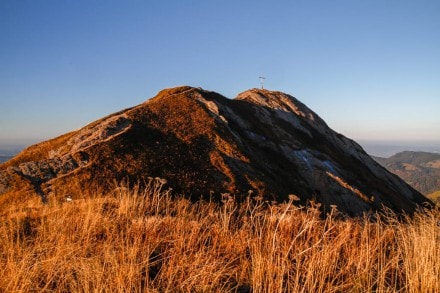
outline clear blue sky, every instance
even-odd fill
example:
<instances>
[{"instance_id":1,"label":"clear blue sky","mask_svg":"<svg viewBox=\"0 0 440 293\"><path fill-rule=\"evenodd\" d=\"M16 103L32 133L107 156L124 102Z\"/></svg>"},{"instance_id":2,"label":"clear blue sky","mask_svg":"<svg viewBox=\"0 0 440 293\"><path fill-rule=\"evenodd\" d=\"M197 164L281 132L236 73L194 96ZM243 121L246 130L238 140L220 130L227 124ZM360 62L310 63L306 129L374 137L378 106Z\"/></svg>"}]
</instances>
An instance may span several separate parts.
<instances>
[{"instance_id":1,"label":"clear blue sky","mask_svg":"<svg viewBox=\"0 0 440 293\"><path fill-rule=\"evenodd\" d=\"M0 145L22 142L28 143L50 138L81 127L90 122L121 109L136 105L155 95L160 89L186 84L216 91L230 98L247 89L259 86L258 76L265 75L267 89L284 91L297 97L321 116L335 130L355 139L372 140L440 140L440 1L371 0L237 1L176 1L44 0L0 0Z\"/></svg>"}]
</instances>

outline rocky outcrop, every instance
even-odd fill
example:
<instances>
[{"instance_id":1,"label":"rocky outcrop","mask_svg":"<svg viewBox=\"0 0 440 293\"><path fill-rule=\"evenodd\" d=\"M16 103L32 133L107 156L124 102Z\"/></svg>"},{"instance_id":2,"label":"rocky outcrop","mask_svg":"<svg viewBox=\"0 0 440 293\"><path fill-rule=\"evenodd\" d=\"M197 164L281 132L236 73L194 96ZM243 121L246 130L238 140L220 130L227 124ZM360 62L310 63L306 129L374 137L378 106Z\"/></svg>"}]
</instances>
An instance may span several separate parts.
<instances>
[{"instance_id":1,"label":"rocky outcrop","mask_svg":"<svg viewBox=\"0 0 440 293\"><path fill-rule=\"evenodd\" d=\"M170 187L176 192L199 198L200 196L218 198L225 192L238 196L247 195L250 189L255 196L262 196L269 200L283 201L293 194L299 199L298 204L305 204L309 199L321 202L324 208L336 205L341 212L352 215L358 215L367 211L378 210L385 206L396 211L413 212L417 206L429 201L397 177L387 171L367 155L357 143L331 130L319 116L298 100L286 93L257 89L252 89L238 95L236 99L230 100L214 92L192 87L180 87L161 91L157 96L137 106L103 118L77 131L30 148L6 164L0 165L0 194L12 189L17 178L30 181L37 191L45 193L55 186L75 180L84 186L98 186L102 189L107 188L109 181L127 179L132 183L150 177L166 178Z\"/></svg>"}]
</instances>

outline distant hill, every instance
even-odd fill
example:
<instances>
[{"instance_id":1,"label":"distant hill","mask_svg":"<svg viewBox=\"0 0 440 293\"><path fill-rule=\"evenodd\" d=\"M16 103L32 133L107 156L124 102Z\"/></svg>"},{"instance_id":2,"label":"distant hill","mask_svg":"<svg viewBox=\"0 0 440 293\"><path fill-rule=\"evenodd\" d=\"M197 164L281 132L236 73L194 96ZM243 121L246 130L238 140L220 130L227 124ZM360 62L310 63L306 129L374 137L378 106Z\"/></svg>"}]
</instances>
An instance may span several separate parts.
<instances>
[{"instance_id":1,"label":"distant hill","mask_svg":"<svg viewBox=\"0 0 440 293\"><path fill-rule=\"evenodd\" d=\"M295 198L301 206L312 200L321 203L322 208L329 210L335 204L339 211L348 215L360 215L366 212L380 210L385 206L397 212L405 211L411 213L420 205L430 201L402 180L375 162L357 143L330 129L320 117L297 99L285 93L260 89L252 89L242 93L232 100L214 92L192 87L179 87L163 90L155 97L141 104L105 117L82 128L54 139L31 146L6 163L0 165L0 202L2 197L23 196L25 190L38 193L44 200L63 189L70 193L77 187L89 190L108 190L115 187L115 182L127 179L131 183L146 182L152 177L165 178L164 182L177 193L181 193L196 199L202 197L220 201L225 193L232 196L242 197L250 194L263 200L280 202Z\"/></svg>"},{"instance_id":2,"label":"distant hill","mask_svg":"<svg viewBox=\"0 0 440 293\"><path fill-rule=\"evenodd\" d=\"M405 151L396 154L388 158L373 157L376 161L393 173L400 177L417 190L426 195L434 196L434 193L440 191L440 154L436 153L422 152Z\"/></svg>"},{"instance_id":3,"label":"distant hill","mask_svg":"<svg viewBox=\"0 0 440 293\"><path fill-rule=\"evenodd\" d=\"M372 156L387 158L401 152L406 151L426 152L431 153L440 153L440 140L430 140L419 142L421 141L397 141L389 142L391 141L369 140L364 140L360 139L356 141L363 147L366 152Z\"/></svg>"}]
</instances>

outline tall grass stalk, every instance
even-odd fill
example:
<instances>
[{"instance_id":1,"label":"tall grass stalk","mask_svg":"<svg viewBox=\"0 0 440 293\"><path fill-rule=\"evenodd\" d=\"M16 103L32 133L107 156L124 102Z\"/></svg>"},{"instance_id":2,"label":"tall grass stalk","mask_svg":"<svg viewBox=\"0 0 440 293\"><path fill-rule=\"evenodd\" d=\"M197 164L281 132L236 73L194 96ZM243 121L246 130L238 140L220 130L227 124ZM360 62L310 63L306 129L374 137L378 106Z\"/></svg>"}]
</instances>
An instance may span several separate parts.
<instances>
[{"instance_id":1,"label":"tall grass stalk","mask_svg":"<svg viewBox=\"0 0 440 293\"><path fill-rule=\"evenodd\" d=\"M120 186L110 193L84 197L81 193L71 191L72 201L65 201L66 194L55 194L45 206L35 198L21 204L9 206L0 213L0 292L7 292L261 292L440 292L440 210L421 212L403 221L393 214L376 215L376 219L342 219L334 208L326 218L321 217L315 203L305 208L294 207L292 201L282 204L269 204L250 198L239 204L230 195L225 195L221 204L208 201L191 202L183 197L173 198L160 179L152 179L144 190Z\"/></svg>"}]
</instances>

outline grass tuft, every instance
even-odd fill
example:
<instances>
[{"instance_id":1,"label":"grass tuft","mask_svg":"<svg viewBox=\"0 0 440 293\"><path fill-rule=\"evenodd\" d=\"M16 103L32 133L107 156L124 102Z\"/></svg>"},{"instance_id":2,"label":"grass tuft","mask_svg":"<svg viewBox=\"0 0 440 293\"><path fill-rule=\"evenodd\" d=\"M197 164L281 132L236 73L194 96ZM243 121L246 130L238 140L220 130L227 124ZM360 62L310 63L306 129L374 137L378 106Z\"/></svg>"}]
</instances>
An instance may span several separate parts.
<instances>
[{"instance_id":1,"label":"grass tuft","mask_svg":"<svg viewBox=\"0 0 440 293\"><path fill-rule=\"evenodd\" d=\"M393 214L375 215L374 219L340 219L335 207L326 218L321 218L316 207L298 208L293 205L294 198L283 204L272 205L250 198L238 204L233 197L225 195L221 204L205 201L191 202L183 197L172 197L169 190L164 189L165 182L158 179L151 179L146 189L117 187L110 193L85 197L70 192L71 200L67 200L63 193L53 197L45 206L36 199L3 211L0 223L0 292L52 291L57 292L107 292L120 291L143 292L398 292L440 292L440 209L425 211L403 221Z\"/></svg>"}]
</instances>

